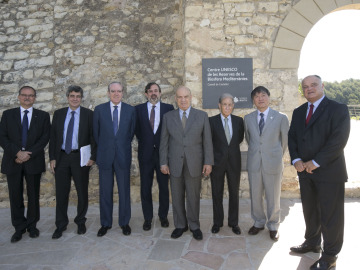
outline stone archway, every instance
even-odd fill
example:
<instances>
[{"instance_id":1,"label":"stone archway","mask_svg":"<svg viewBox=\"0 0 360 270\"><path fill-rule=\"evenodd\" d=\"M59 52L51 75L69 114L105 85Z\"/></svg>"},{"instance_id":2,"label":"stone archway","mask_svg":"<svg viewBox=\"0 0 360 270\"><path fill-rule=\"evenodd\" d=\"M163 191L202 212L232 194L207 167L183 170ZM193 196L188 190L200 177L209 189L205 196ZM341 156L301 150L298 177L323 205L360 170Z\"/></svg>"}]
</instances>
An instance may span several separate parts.
<instances>
[{"instance_id":1,"label":"stone archway","mask_svg":"<svg viewBox=\"0 0 360 270\"><path fill-rule=\"evenodd\" d=\"M280 26L276 37L272 53L270 68L277 69L297 69L299 65L300 55L301 49L305 38L311 29L322 17L335 10L343 8L348 9L359 9L360 0L300 0L290 11Z\"/></svg>"}]
</instances>

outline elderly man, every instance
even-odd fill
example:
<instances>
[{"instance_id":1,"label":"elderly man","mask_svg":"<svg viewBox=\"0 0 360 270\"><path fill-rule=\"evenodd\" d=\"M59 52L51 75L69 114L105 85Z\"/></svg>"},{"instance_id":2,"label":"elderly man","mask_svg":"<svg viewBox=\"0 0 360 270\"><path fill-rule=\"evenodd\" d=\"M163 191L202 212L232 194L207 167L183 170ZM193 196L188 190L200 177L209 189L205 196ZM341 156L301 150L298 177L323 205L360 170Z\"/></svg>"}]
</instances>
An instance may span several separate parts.
<instances>
[{"instance_id":1,"label":"elderly man","mask_svg":"<svg viewBox=\"0 0 360 270\"><path fill-rule=\"evenodd\" d=\"M74 220L78 227L77 234L84 234L86 231L86 215L88 207L88 193L89 175L90 167L94 164L96 156L96 145L93 136L93 111L80 106L83 96L83 89L78 86L72 85L68 87L66 94L69 106L55 111L53 118L49 146L50 168L55 175L56 193L56 229L52 236L53 239L58 239L67 228L69 221L67 213L71 183L71 177L73 178L77 194L77 215ZM90 159L85 166L81 166L80 148L89 145L91 148L91 155Z\"/></svg>"},{"instance_id":2,"label":"elderly man","mask_svg":"<svg viewBox=\"0 0 360 270\"><path fill-rule=\"evenodd\" d=\"M280 211L281 182L283 169L283 156L287 148L287 135L289 128L289 123L286 115L274 110L269 107L270 101L270 93L268 89L262 86L257 86L251 93L251 97L257 110L245 116L244 120L245 124L245 136L248 146L247 167L250 187L251 209L251 214L255 224L249 229L248 234L255 235L259 233L266 225L269 230L269 235L272 240L277 241L279 237ZM264 205L264 194L265 194L267 209L265 214Z\"/></svg>"},{"instance_id":3,"label":"elderly man","mask_svg":"<svg viewBox=\"0 0 360 270\"><path fill-rule=\"evenodd\" d=\"M144 219L143 230L147 231L151 229L153 214L152 191L154 172L155 170L159 191L159 205L158 214L160 221L162 227L168 227L169 223L167 218L169 207L169 199L168 176L160 172L159 154L160 138L163 114L174 109L173 105L167 104L160 101L161 93L161 88L157 83L151 82L146 85L145 90L145 95L148 100L147 102L136 106L137 121L135 133L138 140L138 158L140 170L141 186L141 200Z\"/></svg>"},{"instance_id":4,"label":"elderly man","mask_svg":"<svg viewBox=\"0 0 360 270\"><path fill-rule=\"evenodd\" d=\"M0 144L4 151L1 168L1 172L6 174L7 178L9 193L12 225L14 226L15 232L11 238L12 243L18 242L22 239L22 235L28 230L30 238L35 238L39 236L39 231L36 226L40 218L39 198L41 174L45 171L45 162L44 149L49 140L50 132L50 115L46 112L33 108L33 105L36 99L36 90L29 86L24 86L19 90L18 99L20 103L20 107L15 108L4 111L1 119L0 128ZM28 203L26 218L24 215L25 208L23 194L23 182L25 177L26 182Z\"/></svg>"},{"instance_id":5,"label":"elderly man","mask_svg":"<svg viewBox=\"0 0 360 270\"><path fill-rule=\"evenodd\" d=\"M175 99L179 108L164 115L161 135L160 148L160 158L161 172L170 175L170 179L175 230L171 234L171 238L179 238L184 232L188 230L188 224L195 240L201 240L203 237L200 227L199 217L200 201L201 180L202 176L207 176L211 173L213 162L213 151L209 121L206 113L191 107L191 92L186 86L180 86L176 91ZM185 206L185 196L186 198L186 209Z\"/></svg>"},{"instance_id":6,"label":"elderly man","mask_svg":"<svg viewBox=\"0 0 360 270\"><path fill-rule=\"evenodd\" d=\"M241 165L240 144L243 140L244 136L244 124L242 118L232 114L234 107L234 99L232 95L224 93L219 97L219 104L220 114L214 116L209 118L210 125L211 129L214 152L214 165L211 174L211 182L213 206L213 225L211 231L213 233L218 233L223 224L224 215L223 204L224 181L226 175L228 186L229 198L228 221L228 225L236 235L242 234L238 224L239 202L239 192Z\"/></svg>"},{"instance_id":7,"label":"elderly man","mask_svg":"<svg viewBox=\"0 0 360 270\"><path fill-rule=\"evenodd\" d=\"M298 173L303 211L306 227L304 243L298 246L292 247L291 251L296 253L321 252L321 241L323 237L323 249L322 256L309 268L322 270L333 269L336 265L337 255L340 251L343 243L344 225L344 187L347 180L347 174L344 153L350 130L350 119L347 106L328 99L324 94L324 86L320 77L316 75L309 75L302 80L302 89L307 102L294 110L289 133L289 149L292 163Z\"/></svg>"},{"instance_id":8,"label":"elderly man","mask_svg":"<svg viewBox=\"0 0 360 270\"><path fill-rule=\"evenodd\" d=\"M100 204L100 217L101 227L98 232L97 236L103 237L112 226L114 173L115 175L118 188L119 203L118 216L118 223L121 228L124 235L131 235L131 230L129 223L131 216L130 193L130 171L132 156L132 150L131 143L135 132L136 118L135 108L123 102L122 103L123 93L123 85L119 82L113 82L108 85L108 95L111 101L96 106L94 112L93 134L97 145L97 155L96 162L99 168Z\"/></svg>"}]
</instances>

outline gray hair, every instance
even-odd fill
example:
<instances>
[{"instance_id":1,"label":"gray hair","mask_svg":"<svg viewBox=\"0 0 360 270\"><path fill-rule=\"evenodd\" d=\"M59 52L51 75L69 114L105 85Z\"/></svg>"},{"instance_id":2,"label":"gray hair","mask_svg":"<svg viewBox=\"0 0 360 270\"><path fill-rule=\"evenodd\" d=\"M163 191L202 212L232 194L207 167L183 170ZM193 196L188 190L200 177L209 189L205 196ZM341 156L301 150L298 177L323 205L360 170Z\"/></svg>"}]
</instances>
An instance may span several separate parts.
<instances>
[{"instance_id":1,"label":"gray hair","mask_svg":"<svg viewBox=\"0 0 360 270\"><path fill-rule=\"evenodd\" d=\"M110 86L114 84L119 84L124 92L124 87L121 82L115 81L111 82L108 86L108 91L110 91Z\"/></svg>"},{"instance_id":2,"label":"gray hair","mask_svg":"<svg viewBox=\"0 0 360 270\"><path fill-rule=\"evenodd\" d=\"M223 95L222 93L219 99L219 103L220 105L222 101L226 98L230 98L232 101L233 104L234 102L234 98L231 94L227 93L223 93Z\"/></svg>"}]
</instances>

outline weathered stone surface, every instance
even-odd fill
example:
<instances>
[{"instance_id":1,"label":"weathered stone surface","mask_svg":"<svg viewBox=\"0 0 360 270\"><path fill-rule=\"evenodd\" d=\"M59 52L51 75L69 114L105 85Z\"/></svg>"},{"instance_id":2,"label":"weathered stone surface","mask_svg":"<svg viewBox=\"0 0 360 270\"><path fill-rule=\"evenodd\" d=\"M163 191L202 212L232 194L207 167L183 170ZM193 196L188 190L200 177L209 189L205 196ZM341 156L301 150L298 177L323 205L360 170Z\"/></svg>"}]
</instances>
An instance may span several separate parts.
<instances>
[{"instance_id":1,"label":"weathered stone surface","mask_svg":"<svg viewBox=\"0 0 360 270\"><path fill-rule=\"evenodd\" d=\"M297 90L297 69L302 41L315 22L321 15L319 9L325 15L347 1L303 0L288 0L254 1L238 0L138 1L106 0L100 1L30 0L0 1L0 113L6 109L18 106L17 91L23 84L30 84L39 90L35 107L46 110L52 115L54 110L67 105L65 91L69 84L79 84L84 90L83 106L92 109L99 104L108 101L107 86L110 81L123 81L126 91L124 101L134 105L145 102L144 87L150 80L161 84L163 101L175 104L174 89L184 83L192 90L194 107L202 109L201 63L203 58L253 58L254 86L264 85L270 89L272 94L272 107L285 113L290 117L292 110L302 102ZM284 157L283 193L287 196L297 196L296 174L290 164L289 157ZM133 163L131 170L131 201L140 201L140 184L137 160L137 145L134 140ZM46 172L43 177L41 199L42 205L54 205L53 174ZM98 201L98 171L95 166L91 171L89 192L91 204ZM243 197L249 197L249 189L246 172L242 172L239 194ZM211 198L211 181L203 181L202 198ZM234 113L243 117L254 109L238 109ZM0 192L0 201L8 202L7 192ZM76 202L76 194L72 188L70 199ZM219 110L207 110L209 115L216 115ZM240 150L247 151L247 144L243 142ZM6 183L5 176L0 174L0 183ZM156 184L153 191L155 200L158 192ZM0 148L0 160L3 153Z\"/></svg>"}]
</instances>

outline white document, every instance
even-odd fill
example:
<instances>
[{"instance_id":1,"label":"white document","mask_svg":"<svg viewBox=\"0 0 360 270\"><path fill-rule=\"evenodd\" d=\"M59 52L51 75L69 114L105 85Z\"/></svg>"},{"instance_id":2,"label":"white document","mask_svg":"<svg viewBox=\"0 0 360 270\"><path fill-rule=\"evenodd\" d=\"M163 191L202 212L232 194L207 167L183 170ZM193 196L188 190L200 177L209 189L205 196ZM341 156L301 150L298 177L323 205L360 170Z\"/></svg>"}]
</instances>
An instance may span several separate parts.
<instances>
[{"instance_id":1,"label":"white document","mask_svg":"<svg viewBox=\"0 0 360 270\"><path fill-rule=\"evenodd\" d=\"M80 163L81 167L87 166L86 165L90 159L91 155L91 146L89 145L87 145L80 148L80 156L81 158Z\"/></svg>"}]
</instances>

